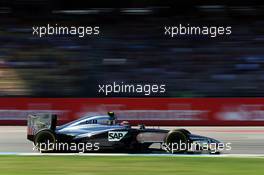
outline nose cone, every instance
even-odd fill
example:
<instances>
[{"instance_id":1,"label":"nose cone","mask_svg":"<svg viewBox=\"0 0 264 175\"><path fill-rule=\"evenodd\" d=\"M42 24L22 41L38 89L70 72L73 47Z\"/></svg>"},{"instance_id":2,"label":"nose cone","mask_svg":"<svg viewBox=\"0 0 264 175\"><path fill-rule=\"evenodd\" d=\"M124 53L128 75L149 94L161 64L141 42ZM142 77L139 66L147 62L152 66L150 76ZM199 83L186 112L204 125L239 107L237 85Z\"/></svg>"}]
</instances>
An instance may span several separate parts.
<instances>
[{"instance_id":1,"label":"nose cone","mask_svg":"<svg viewBox=\"0 0 264 175\"><path fill-rule=\"evenodd\" d=\"M212 138L208 138L209 142L212 143L218 143L216 144L222 143L220 141Z\"/></svg>"}]
</instances>

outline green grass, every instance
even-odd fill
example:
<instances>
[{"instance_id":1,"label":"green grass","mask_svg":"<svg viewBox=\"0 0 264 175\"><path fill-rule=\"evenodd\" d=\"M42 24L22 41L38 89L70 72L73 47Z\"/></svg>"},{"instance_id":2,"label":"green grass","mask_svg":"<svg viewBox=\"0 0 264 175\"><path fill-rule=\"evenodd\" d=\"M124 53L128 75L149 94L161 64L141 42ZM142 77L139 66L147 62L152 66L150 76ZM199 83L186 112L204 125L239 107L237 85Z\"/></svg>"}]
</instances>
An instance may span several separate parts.
<instances>
[{"instance_id":1,"label":"green grass","mask_svg":"<svg viewBox=\"0 0 264 175\"><path fill-rule=\"evenodd\" d=\"M264 158L234 158L212 157L105 157L83 156L0 156L0 175L41 175L45 174L66 175L135 175L139 174L148 175L220 175L264 175Z\"/></svg>"}]
</instances>

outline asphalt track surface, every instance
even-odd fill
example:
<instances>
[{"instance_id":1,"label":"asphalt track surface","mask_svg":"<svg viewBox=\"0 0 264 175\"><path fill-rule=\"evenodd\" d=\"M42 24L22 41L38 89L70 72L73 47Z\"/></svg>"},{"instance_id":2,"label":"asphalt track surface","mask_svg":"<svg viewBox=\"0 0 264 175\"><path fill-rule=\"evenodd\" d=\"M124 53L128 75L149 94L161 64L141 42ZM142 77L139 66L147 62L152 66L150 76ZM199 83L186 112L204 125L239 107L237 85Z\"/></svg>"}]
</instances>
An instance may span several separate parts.
<instances>
[{"instance_id":1,"label":"asphalt track surface","mask_svg":"<svg viewBox=\"0 0 264 175\"><path fill-rule=\"evenodd\" d=\"M193 133L210 137L217 139L224 143L231 143L231 147L232 147L231 151L224 151L223 154L260 154L264 155L264 127L180 127L185 128L189 130ZM0 126L0 154L11 153L34 153L32 143L26 139L26 126ZM170 127L165 129L171 129Z\"/></svg>"}]
</instances>

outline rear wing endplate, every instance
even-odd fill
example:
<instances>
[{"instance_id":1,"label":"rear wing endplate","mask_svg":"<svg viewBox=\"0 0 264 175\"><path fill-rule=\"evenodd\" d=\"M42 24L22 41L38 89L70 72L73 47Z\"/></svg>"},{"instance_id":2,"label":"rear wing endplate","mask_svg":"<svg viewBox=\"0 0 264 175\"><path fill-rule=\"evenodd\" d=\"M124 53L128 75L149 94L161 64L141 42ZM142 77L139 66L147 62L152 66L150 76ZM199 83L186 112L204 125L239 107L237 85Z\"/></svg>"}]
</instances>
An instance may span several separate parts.
<instances>
[{"instance_id":1,"label":"rear wing endplate","mask_svg":"<svg viewBox=\"0 0 264 175\"><path fill-rule=\"evenodd\" d=\"M53 131L55 131L57 122L57 115L53 114L37 114L33 115L29 115L27 121L27 137L29 140L33 140L34 136L38 133L38 131L45 129L49 129Z\"/></svg>"}]
</instances>

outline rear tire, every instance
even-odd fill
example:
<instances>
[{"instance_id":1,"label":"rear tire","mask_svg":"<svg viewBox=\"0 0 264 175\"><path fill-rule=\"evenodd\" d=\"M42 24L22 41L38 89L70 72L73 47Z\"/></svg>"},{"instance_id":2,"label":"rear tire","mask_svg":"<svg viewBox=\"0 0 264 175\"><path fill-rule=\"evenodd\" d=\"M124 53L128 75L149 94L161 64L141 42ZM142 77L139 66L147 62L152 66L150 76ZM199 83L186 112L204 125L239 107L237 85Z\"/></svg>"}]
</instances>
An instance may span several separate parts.
<instances>
[{"instance_id":1,"label":"rear tire","mask_svg":"<svg viewBox=\"0 0 264 175\"><path fill-rule=\"evenodd\" d=\"M34 144L39 151L43 153L52 152L55 150L56 138L54 132L50 130L46 129L44 130L42 130L37 133L34 138Z\"/></svg>"}]
</instances>

